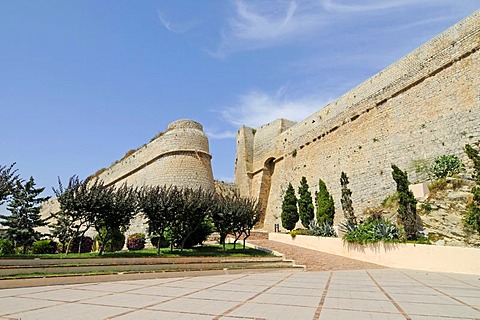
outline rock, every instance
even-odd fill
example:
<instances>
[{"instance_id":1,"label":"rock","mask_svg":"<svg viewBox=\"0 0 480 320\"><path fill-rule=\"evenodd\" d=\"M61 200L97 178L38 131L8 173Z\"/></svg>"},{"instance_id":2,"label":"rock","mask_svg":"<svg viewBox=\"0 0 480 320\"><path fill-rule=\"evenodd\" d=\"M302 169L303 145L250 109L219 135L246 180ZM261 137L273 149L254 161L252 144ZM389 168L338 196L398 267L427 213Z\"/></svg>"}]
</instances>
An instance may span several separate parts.
<instances>
[{"instance_id":1,"label":"rock","mask_svg":"<svg viewBox=\"0 0 480 320\"><path fill-rule=\"evenodd\" d=\"M435 242L435 245L440 246L445 246L445 240L437 240L439 241Z\"/></svg>"}]
</instances>

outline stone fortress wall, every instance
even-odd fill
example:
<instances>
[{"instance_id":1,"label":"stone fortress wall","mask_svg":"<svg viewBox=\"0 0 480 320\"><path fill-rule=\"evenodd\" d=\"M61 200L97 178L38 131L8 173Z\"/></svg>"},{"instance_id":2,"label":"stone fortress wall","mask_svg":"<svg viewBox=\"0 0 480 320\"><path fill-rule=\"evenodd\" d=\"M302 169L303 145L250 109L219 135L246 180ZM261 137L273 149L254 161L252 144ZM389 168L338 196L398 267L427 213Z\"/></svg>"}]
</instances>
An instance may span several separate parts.
<instances>
[{"instance_id":1,"label":"stone fortress wall","mask_svg":"<svg viewBox=\"0 0 480 320\"><path fill-rule=\"evenodd\" d=\"M154 185L173 185L181 187L200 188L207 190L214 190L214 184L208 140L203 131L202 125L192 120L178 120L168 125L167 131L149 143L143 146L129 156L123 159L96 176L107 185L113 184L117 186L126 183L133 186Z\"/></svg>"},{"instance_id":2,"label":"stone fortress wall","mask_svg":"<svg viewBox=\"0 0 480 320\"><path fill-rule=\"evenodd\" d=\"M325 181L334 198L336 209L336 223L342 218L340 199L340 172L345 171L349 177L353 203L357 213L368 207L376 206L396 189L391 174L392 163L408 171L411 183L416 181L415 163L424 160L431 160L440 155L455 154L466 160L463 150L466 143L475 144L480 140L480 11L477 11L419 48L350 91L298 124L281 118L257 129L243 127L238 131L236 163L234 181L242 196L259 198L264 208L264 215L260 227L272 231L275 223L280 223L281 205L284 192L290 181L297 190L302 175L306 177L314 195L320 177Z\"/></svg>"},{"instance_id":3,"label":"stone fortress wall","mask_svg":"<svg viewBox=\"0 0 480 320\"><path fill-rule=\"evenodd\" d=\"M114 185L118 187L125 183L131 186L140 187L145 185L176 186L180 187L199 188L211 191L218 189L224 192L228 192L230 185L214 181L208 139L204 132L201 124L191 120L178 120L168 125L167 130L128 156L115 163L107 169L103 169L88 178L101 180L107 185ZM131 223L126 235L138 232L146 233L146 225L142 216L138 215ZM42 204L41 214L45 219L50 213L59 211L59 204L56 199L52 199ZM48 233L48 228L40 228L40 232ZM96 233L92 230L87 235L94 237Z\"/></svg>"}]
</instances>

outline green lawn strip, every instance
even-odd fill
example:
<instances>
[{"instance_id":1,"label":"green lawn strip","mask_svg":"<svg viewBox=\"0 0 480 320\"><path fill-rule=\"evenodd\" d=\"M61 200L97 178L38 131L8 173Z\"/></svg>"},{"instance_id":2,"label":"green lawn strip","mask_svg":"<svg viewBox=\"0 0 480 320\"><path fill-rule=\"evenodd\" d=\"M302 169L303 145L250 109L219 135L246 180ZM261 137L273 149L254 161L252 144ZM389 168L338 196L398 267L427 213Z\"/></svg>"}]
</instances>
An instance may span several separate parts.
<instances>
[{"instance_id":1,"label":"green lawn strip","mask_svg":"<svg viewBox=\"0 0 480 320\"><path fill-rule=\"evenodd\" d=\"M136 251L107 252L100 256L96 252L77 254L79 253L61 254L24 254L3 255L0 258L17 259L33 259L37 258L44 259L65 259L88 258L96 258L100 259L105 258L129 258L152 257L166 257L170 258L175 257L241 257L264 256L271 256L271 254L255 249L247 247L244 252L242 247L237 245L237 249L234 250L232 244L227 244L224 252L222 246L216 245L205 245L183 250L175 249L171 252L169 248L162 248L159 256L157 253L157 249L147 249Z\"/></svg>"},{"instance_id":2,"label":"green lawn strip","mask_svg":"<svg viewBox=\"0 0 480 320\"><path fill-rule=\"evenodd\" d=\"M180 269L154 270L128 271L123 271L107 270L86 272L82 272L74 273L76 272L60 273L36 273L26 274L10 275L0 276L0 280L18 279L41 278L65 277L84 276L106 275L125 274L139 274L156 273L179 272L198 271L221 270L229 270L252 269L280 269L285 268L285 266L272 264L264 264L266 265L259 266L257 265L252 268L247 267L243 266L231 266L226 269L222 267L214 268L213 267L202 269L192 269L184 268Z\"/></svg>"}]
</instances>

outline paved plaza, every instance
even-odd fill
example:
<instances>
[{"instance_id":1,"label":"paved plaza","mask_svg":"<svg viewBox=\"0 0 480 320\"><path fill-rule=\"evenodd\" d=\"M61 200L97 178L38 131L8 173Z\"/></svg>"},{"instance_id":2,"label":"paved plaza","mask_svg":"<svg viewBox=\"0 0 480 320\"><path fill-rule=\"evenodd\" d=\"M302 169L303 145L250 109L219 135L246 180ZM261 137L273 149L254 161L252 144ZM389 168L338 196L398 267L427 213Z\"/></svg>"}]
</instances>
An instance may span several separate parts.
<instances>
[{"instance_id":1,"label":"paved plaza","mask_svg":"<svg viewBox=\"0 0 480 320\"><path fill-rule=\"evenodd\" d=\"M208 276L167 278L46 286L0 290L0 319L83 319L241 319L480 319L480 276L393 269L362 270L307 272L278 272L216 275Z\"/></svg>"}]
</instances>

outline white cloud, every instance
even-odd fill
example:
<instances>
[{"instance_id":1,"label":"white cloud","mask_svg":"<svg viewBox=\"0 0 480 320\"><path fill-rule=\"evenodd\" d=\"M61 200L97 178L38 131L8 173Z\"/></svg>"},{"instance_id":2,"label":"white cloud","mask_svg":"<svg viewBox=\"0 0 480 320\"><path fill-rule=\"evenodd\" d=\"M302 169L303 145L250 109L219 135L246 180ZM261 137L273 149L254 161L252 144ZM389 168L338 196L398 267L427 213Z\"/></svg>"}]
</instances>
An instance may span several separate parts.
<instances>
[{"instance_id":1,"label":"white cloud","mask_svg":"<svg viewBox=\"0 0 480 320\"><path fill-rule=\"evenodd\" d=\"M173 23L167 19L163 13L159 10L158 9L157 14L159 19L162 24L165 28L171 32L179 34L185 33L186 32L196 25L197 24L193 21L186 22L180 23Z\"/></svg>"},{"instance_id":2,"label":"white cloud","mask_svg":"<svg viewBox=\"0 0 480 320\"><path fill-rule=\"evenodd\" d=\"M205 134L211 139L228 139L235 138L236 136L236 132L232 130L223 130L225 131L218 130L214 130L209 128L205 128Z\"/></svg>"},{"instance_id":3,"label":"white cloud","mask_svg":"<svg viewBox=\"0 0 480 320\"><path fill-rule=\"evenodd\" d=\"M351 13L370 12L374 11L394 9L400 7L404 7L410 5L420 4L424 5L428 2L432 2L434 1L422 0L423 1L415 0L392 0L388 1L382 0L374 0L358 2L359 1L344 1L326 0L321 1L323 8L330 12L341 13ZM350 2L351 4L347 4Z\"/></svg>"},{"instance_id":4,"label":"white cloud","mask_svg":"<svg viewBox=\"0 0 480 320\"><path fill-rule=\"evenodd\" d=\"M247 3L241 0L235 0L235 15L228 20L228 27L222 31L222 40L217 51L212 55L223 56L232 52L258 49L280 45L303 38L322 26L326 17L322 11L318 1L305 0L298 3L295 1L287 1L249 2Z\"/></svg>"},{"instance_id":5,"label":"white cloud","mask_svg":"<svg viewBox=\"0 0 480 320\"><path fill-rule=\"evenodd\" d=\"M220 111L224 119L235 126L240 126L244 125L252 127L258 127L279 118L284 118L295 121L300 121L317 111L327 104L330 100L316 97L309 97L297 99L289 99L285 94L285 90L282 88L272 95L259 91L252 91L239 97L239 101L236 105L226 108Z\"/></svg>"}]
</instances>

